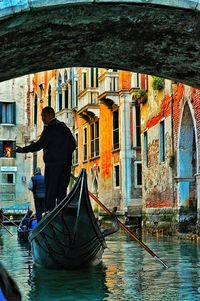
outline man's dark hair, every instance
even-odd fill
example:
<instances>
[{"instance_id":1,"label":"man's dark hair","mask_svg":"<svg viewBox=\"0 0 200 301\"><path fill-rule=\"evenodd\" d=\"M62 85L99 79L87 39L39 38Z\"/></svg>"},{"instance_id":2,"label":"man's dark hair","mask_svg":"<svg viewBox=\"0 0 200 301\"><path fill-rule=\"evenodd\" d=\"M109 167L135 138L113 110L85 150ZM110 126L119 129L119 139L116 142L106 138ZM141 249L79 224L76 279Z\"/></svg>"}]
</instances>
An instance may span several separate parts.
<instances>
[{"instance_id":1,"label":"man's dark hair","mask_svg":"<svg viewBox=\"0 0 200 301\"><path fill-rule=\"evenodd\" d=\"M52 114L55 118L55 112L53 108L49 106L47 106L43 108L42 111L44 113Z\"/></svg>"}]
</instances>

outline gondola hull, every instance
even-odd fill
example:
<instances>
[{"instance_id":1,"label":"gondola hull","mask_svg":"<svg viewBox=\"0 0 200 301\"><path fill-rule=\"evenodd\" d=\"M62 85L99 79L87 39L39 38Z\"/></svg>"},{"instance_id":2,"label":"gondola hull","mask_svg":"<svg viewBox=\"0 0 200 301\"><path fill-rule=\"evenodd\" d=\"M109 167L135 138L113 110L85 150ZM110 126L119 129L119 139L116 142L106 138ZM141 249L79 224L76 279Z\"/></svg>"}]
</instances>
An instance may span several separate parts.
<instances>
[{"instance_id":1,"label":"gondola hull","mask_svg":"<svg viewBox=\"0 0 200 301\"><path fill-rule=\"evenodd\" d=\"M97 265L101 260L103 252L106 247L105 241L94 215L89 198L87 186L86 171L83 169L80 174L74 187L67 197L51 212L45 216L31 233L29 237L33 259L36 264L47 268L56 269L76 269L91 265Z\"/></svg>"}]
</instances>

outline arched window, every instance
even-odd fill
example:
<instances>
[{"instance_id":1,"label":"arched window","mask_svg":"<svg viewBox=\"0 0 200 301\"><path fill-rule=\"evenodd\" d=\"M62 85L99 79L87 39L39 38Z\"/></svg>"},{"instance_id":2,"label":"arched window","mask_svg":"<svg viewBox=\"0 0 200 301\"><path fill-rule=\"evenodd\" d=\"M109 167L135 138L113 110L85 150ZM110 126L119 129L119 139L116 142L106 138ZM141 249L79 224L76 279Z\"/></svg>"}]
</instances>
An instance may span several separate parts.
<instances>
[{"instance_id":1,"label":"arched window","mask_svg":"<svg viewBox=\"0 0 200 301\"><path fill-rule=\"evenodd\" d=\"M68 70L65 70L64 75L64 83L67 83L68 78L67 71Z\"/></svg>"}]
</instances>

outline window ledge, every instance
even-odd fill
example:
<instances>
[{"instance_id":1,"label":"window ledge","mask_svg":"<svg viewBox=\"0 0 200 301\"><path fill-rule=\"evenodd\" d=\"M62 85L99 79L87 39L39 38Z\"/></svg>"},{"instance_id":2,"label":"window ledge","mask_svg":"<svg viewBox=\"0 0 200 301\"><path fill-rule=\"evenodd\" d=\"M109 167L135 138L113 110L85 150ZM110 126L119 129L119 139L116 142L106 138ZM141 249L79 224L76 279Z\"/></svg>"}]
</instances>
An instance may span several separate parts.
<instances>
[{"instance_id":1,"label":"window ledge","mask_svg":"<svg viewBox=\"0 0 200 301\"><path fill-rule=\"evenodd\" d=\"M119 186L116 186L115 185L114 190L118 190L122 187Z\"/></svg>"},{"instance_id":2,"label":"window ledge","mask_svg":"<svg viewBox=\"0 0 200 301\"><path fill-rule=\"evenodd\" d=\"M13 123L0 123L1 126L15 126L15 124Z\"/></svg>"},{"instance_id":3,"label":"window ledge","mask_svg":"<svg viewBox=\"0 0 200 301\"><path fill-rule=\"evenodd\" d=\"M90 161L96 160L94 159L99 159L100 157L100 155L92 157L91 156Z\"/></svg>"},{"instance_id":4,"label":"window ledge","mask_svg":"<svg viewBox=\"0 0 200 301\"><path fill-rule=\"evenodd\" d=\"M121 151L120 150L120 148L115 148L117 149L112 149L113 154L115 152Z\"/></svg>"}]
</instances>

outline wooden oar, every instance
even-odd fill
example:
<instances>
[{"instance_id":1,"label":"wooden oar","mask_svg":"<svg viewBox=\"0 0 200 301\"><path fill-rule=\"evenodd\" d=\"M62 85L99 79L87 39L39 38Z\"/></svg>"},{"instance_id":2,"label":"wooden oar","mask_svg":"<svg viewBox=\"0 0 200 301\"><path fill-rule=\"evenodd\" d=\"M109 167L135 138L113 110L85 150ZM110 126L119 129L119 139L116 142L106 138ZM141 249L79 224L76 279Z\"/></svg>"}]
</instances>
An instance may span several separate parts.
<instances>
[{"instance_id":1,"label":"wooden oar","mask_svg":"<svg viewBox=\"0 0 200 301\"><path fill-rule=\"evenodd\" d=\"M0 222L0 226L4 228L12 237L14 235L1 223Z\"/></svg>"},{"instance_id":2,"label":"wooden oar","mask_svg":"<svg viewBox=\"0 0 200 301\"><path fill-rule=\"evenodd\" d=\"M18 225L4 215L3 214L3 218L7 219L7 220L17 227L18 227Z\"/></svg>"},{"instance_id":3,"label":"wooden oar","mask_svg":"<svg viewBox=\"0 0 200 301\"><path fill-rule=\"evenodd\" d=\"M144 248L155 260L160 262L165 268L169 268L150 248L134 235L135 234L131 231L116 217L119 225L124 231L128 234ZM89 196L91 196L96 203L110 215L112 215L112 212L102 203L101 202L96 196L89 191ZM76 179L76 178L72 173L71 176L75 181Z\"/></svg>"},{"instance_id":4,"label":"wooden oar","mask_svg":"<svg viewBox=\"0 0 200 301\"><path fill-rule=\"evenodd\" d=\"M120 227L136 241L156 260L160 262L165 268L169 268L168 267L153 251L136 236L135 236L133 232L131 231L117 218L118 222ZM97 204L99 204L101 208L102 208L110 215L112 215L111 211L103 204L102 204L98 198L89 191L89 194Z\"/></svg>"}]
</instances>

